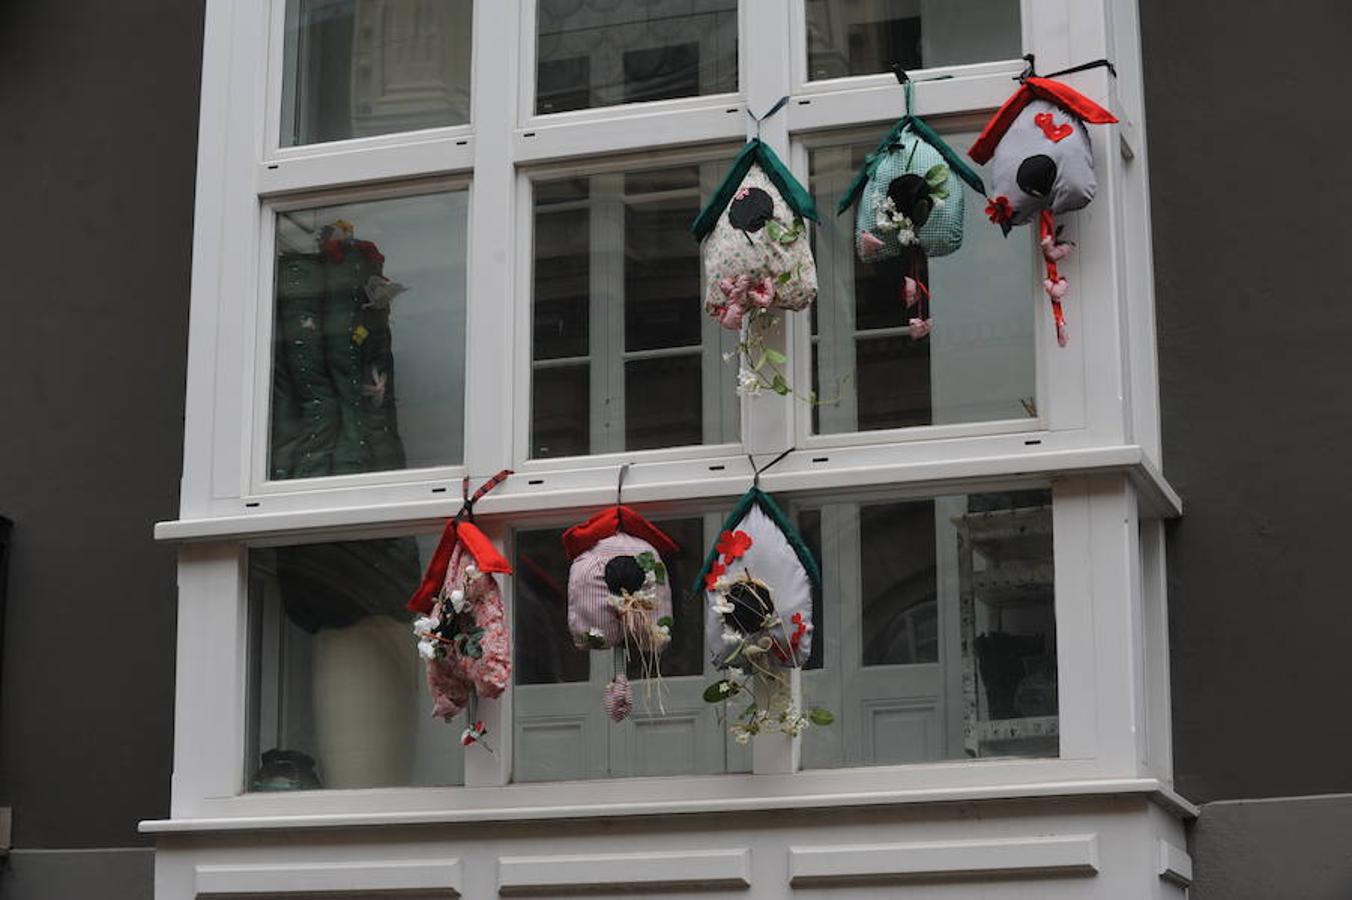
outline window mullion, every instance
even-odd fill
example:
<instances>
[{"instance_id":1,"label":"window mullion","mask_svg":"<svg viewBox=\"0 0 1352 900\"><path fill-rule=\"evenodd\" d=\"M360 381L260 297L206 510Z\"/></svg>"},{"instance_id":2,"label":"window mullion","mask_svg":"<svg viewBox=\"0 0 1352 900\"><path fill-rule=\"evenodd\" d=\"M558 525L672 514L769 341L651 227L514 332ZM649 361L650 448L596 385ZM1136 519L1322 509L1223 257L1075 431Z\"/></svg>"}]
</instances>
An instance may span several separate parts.
<instances>
[{"instance_id":1,"label":"window mullion","mask_svg":"<svg viewBox=\"0 0 1352 900\"><path fill-rule=\"evenodd\" d=\"M529 368L529 332L513 340L512 316L503 314L517 294L513 282L516 194L512 133L516 115L515 74L519 11L517 5L478 1L473 18L475 52L472 65L473 169L467 266L467 341L464 462L468 472L485 476L509 464L511 458L512 404L511 387L515 370ZM528 296L529 285L521 285L522 297Z\"/></svg>"},{"instance_id":2,"label":"window mullion","mask_svg":"<svg viewBox=\"0 0 1352 900\"><path fill-rule=\"evenodd\" d=\"M788 58L785 50L790 40L788 20L782 0L744 0L741 6L744 36L755 35L755 39L742 42L742 83L749 111L761 116L791 90ZM748 452L754 454L773 454L789 447L794 441L791 403L797 402L792 395L782 396L763 390L759 395L742 399L742 440ZM781 111L758 125L748 117L747 138L758 136L783 159L790 160L787 116ZM787 354L789 326L784 312L776 312L782 326L769 332L765 341L766 347ZM800 392L807 394L804 385L794 385Z\"/></svg>"}]
</instances>

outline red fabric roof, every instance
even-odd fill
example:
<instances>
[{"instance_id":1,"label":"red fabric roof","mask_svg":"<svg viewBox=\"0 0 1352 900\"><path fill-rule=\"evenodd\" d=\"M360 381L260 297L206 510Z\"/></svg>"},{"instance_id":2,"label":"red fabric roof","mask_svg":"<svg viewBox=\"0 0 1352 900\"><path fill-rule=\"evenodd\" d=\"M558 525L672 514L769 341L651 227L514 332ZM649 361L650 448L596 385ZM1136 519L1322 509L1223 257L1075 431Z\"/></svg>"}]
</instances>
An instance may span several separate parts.
<instances>
[{"instance_id":1,"label":"red fabric roof","mask_svg":"<svg viewBox=\"0 0 1352 900\"><path fill-rule=\"evenodd\" d=\"M1079 92L1064 83L1049 79L1031 76L1002 105L987 124L968 152L971 158L981 164L988 162L992 156L996 146L1022 110L1035 98L1042 99L1057 105L1086 122L1094 124L1107 124L1119 121L1110 112Z\"/></svg>"}]
</instances>

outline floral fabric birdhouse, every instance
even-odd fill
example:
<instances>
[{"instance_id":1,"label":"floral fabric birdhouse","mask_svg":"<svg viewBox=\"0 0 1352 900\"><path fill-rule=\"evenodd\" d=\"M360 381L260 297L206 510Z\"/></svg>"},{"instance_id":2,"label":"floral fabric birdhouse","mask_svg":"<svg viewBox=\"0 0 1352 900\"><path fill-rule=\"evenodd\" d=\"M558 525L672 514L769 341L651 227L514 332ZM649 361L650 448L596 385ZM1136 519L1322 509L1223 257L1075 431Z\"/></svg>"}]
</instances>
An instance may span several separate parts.
<instances>
[{"instance_id":1,"label":"floral fabric birdhouse","mask_svg":"<svg viewBox=\"0 0 1352 900\"><path fill-rule=\"evenodd\" d=\"M487 730L477 719L477 699L499 697L511 682L511 646L497 574L511 574L511 565L472 520L473 504L512 473L504 469L469 496L465 478L465 502L460 512L446 524L423 579L406 607L417 615L413 627L418 640L418 652L425 661L427 681L434 703L432 714L449 721L462 710L469 710L469 724L462 735L462 744L480 742Z\"/></svg>"},{"instance_id":2,"label":"floral fabric birdhouse","mask_svg":"<svg viewBox=\"0 0 1352 900\"><path fill-rule=\"evenodd\" d=\"M765 352L764 337L770 325L770 310L801 310L813 302L817 294L817 273L805 222L819 220L811 196L766 144L756 138L747 143L734 161L724 179L692 225L692 234L701 241L705 279L704 310L724 327L739 333L739 393L754 394L765 388L784 394L792 392L785 378L783 354Z\"/></svg>"}]
</instances>

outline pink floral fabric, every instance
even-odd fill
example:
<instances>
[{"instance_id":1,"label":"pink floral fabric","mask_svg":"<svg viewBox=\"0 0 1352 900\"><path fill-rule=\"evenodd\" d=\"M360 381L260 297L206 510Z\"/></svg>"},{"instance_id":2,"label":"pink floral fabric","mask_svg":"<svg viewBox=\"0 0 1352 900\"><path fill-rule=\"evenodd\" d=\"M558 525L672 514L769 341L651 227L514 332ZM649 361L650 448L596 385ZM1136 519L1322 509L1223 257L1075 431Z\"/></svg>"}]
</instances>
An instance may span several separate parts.
<instances>
[{"instance_id":1,"label":"pink floral fabric","mask_svg":"<svg viewBox=\"0 0 1352 900\"><path fill-rule=\"evenodd\" d=\"M463 590L466 604L461 615L469 614L477 627L484 631L477 641L482 653L478 658L466 655L455 647L446 647L444 656L427 661L427 681L434 700L433 715L449 720L468 705L471 693L477 692L479 697L493 698L501 695L511 681L510 640L499 586L493 574L482 572L471 578L466 578L466 568L475 561L463 544L457 544L452 554L443 589L436 602L432 615L440 617L453 615L448 598L452 591Z\"/></svg>"}]
</instances>

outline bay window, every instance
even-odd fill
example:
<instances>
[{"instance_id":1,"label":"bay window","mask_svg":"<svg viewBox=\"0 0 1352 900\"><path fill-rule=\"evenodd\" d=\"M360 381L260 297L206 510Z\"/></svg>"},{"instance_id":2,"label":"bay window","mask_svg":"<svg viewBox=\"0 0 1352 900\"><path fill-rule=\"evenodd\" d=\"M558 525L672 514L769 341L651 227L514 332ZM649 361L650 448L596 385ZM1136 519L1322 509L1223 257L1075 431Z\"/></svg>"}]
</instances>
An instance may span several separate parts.
<instances>
[{"instance_id":1,"label":"bay window","mask_svg":"<svg viewBox=\"0 0 1352 900\"><path fill-rule=\"evenodd\" d=\"M1143 671L1163 658L1160 522L1180 509L1159 468L1145 177L1134 3L1060 0L704 0L688 3L576 0L208 0L182 514L157 534L180 543L180 670L173 816L150 831L304 824L416 823L908 802L929 798L1168 790L1167 693ZM1115 108L1123 123L1091 134L1101 190L1092 207L1067 217L1070 345L1057 347L1029 229L1002 236L969 192L962 250L930 263L935 331L919 342L908 336L893 267L855 259L853 211L836 217L835 201L904 105L891 65L914 78L916 109L961 152L1014 87L1027 52L1047 71L1105 55L1116 58L1121 84L1099 68L1074 75L1075 85ZM790 451L760 479L791 515L822 567L812 656L793 684L800 702L832 709L835 723L738 744L704 691L714 672L702 625L704 597L688 588L727 511L761 464ZM811 310L783 316L768 341L812 398L736 392L735 336L703 313L700 250L687 229L748 136L764 139L811 191L823 220L810 229L821 289ZM434 721L403 602L429 560L435 528L459 509L461 478L481 481L505 466L517 472L476 506L477 520L515 566L503 584L514 649L514 681L501 698L479 703L488 746L460 746L462 726ZM610 651L575 650L565 624L567 568L559 533L617 498L617 471L629 463L623 497L675 537L673 638L658 686L632 671L639 708L618 725L601 711L601 691L622 665ZM755 121L786 94L783 111Z\"/></svg>"}]
</instances>

